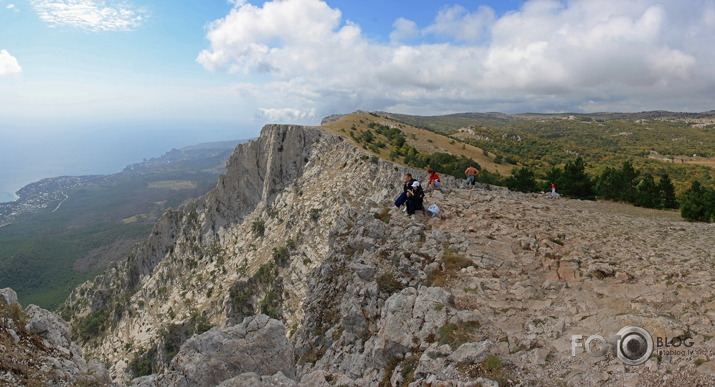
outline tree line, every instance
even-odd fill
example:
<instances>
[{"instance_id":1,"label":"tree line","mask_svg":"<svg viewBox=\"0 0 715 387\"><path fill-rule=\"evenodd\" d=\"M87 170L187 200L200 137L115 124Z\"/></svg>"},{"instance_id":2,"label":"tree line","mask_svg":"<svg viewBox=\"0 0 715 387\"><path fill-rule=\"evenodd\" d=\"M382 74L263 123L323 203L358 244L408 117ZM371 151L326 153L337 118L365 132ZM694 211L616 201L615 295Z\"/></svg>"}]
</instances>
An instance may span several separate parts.
<instances>
[{"instance_id":1,"label":"tree line","mask_svg":"<svg viewBox=\"0 0 715 387\"><path fill-rule=\"evenodd\" d=\"M599 176L591 177L585 171L586 164L580 156L576 160L567 162L563 168L553 167L547 174L543 182L538 182L533 171L528 168L514 168L510 177L504 179L504 185L513 191L530 192L549 191L551 184L555 184L561 195L579 199L595 200L596 198L628 203L641 207L660 209L673 209L680 208L681 216L687 220L694 221L715 222L715 190L702 186L698 181L694 181L691 186L680 198L676 197L675 188L668 174L664 173L656 177L649 173L642 173L634 167L631 161L625 161L620 168L607 167Z\"/></svg>"},{"instance_id":2,"label":"tree line","mask_svg":"<svg viewBox=\"0 0 715 387\"><path fill-rule=\"evenodd\" d=\"M537 178L535 171L529 167L513 168L511 176L505 177L496 172L489 172L472 159L447 153L423 153L407 143L405 135L400 129L369 121L367 130L359 132L354 125L351 129L350 136L365 148L379 154L381 149L387 149L391 160L395 161L401 158L406 165L416 168L431 168L440 173L460 178L464 176L464 170L471 164L481 170L476 180L485 184L504 186L513 191L530 192L550 191L551 184L555 184L560 195L569 197L589 200L602 199L633 204L640 207L659 209L680 209L682 218L693 221L715 222L715 190L701 185L698 181L694 181L689 190L678 198L672 181L666 172L657 176L637 170L629 159L623 163L620 168L606 167L598 176L591 176L585 172L586 162L580 157L566 163L562 168L552 167L543 178Z\"/></svg>"}]
</instances>

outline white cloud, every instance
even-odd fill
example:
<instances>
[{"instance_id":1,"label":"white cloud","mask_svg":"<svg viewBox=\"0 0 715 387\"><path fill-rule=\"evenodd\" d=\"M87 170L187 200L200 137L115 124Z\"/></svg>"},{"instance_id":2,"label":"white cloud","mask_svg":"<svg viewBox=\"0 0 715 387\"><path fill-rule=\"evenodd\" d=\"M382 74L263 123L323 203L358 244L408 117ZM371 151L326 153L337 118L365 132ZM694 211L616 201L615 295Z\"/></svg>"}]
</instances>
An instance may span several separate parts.
<instances>
[{"instance_id":1,"label":"white cloud","mask_svg":"<svg viewBox=\"0 0 715 387\"><path fill-rule=\"evenodd\" d=\"M477 42L488 36L488 30L495 20L495 13L491 8L484 6L480 6L477 12L471 13L465 8L459 5L441 9L436 18L435 23L425 28L424 32L430 34L449 37L461 41Z\"/></svg>"},{"instance_id":2,"label":"white cloud","mask_svg":"<svg viewBox=\"0 0 715 387\"><path fill-rule=\"evenodd\" d=\"M272 109L262 108L258 110L260 113L258 119L276 123L303 121L307 119L312 120L318 118L317 113L315 108L304 110L289 108Z\"/></svg>"},{"instance_id":3,"label":"white cloud","mask_svg":"<svg viewBox=\"0 0 715 387\"><path fill-rule=\"evenodd\" d=\"M420 36L420 32L417 24L413 21L403 18L398 18L393 24L394 31L390 35L390 40L393 42L398 42L412 39L416 38Z\"/></svg>"},{"instance_id":4,"label":"white cloud","mask_svg":"<svg viewBox=\"0 0 715 387\"><path fill-rule=\"evenodd\" d=\"M146 17L146 11L133 7L125 2L113 1L83 0L30 0L40 19L53 26L66 26L93 31L123 31L132 30L142 25Z\"/></svg>"},{"instance_id":5,"label":"white cloud","mask_svg":"<svg viewBox=\"0 0 715 387\"><path fill-rule=\"evenodd\" d=\"M17 59L13 56L6 50L2 49L4 50L0 50L0 77L5 76L9 76L19 74L23 71Z\"/></svg>"},{"instance_id":6,"label":"white cloud","mask_svg":"<svg viewBox=\"0 0 715 387\"><path fill-rule=\"evenodd\" d=\"M379 43L366 37L358 25L344 22L340 10L330 8L323 0L273 0L259 7L239 0L227 16L210 24L207 35L211 46L200 53L196 60L208 70L236 73L242 95L250 94L250 102L258 105L262 116L302 119L358 109L375 110L393 108L405 113L432 114L462 111L581 111L604 106L623 111L657 109L712 109L711 101L715 100L715 53L707 49L715 38L715 6L711 0L696 0L686 8L678 0L584 0L578 1L538 0L525 1L521 8L497 18L493 10L483 6L473 11L459 5L441 9L432 24L420 28L415 22L402 18L395 20L390 44Z\"/></svg>"}]
</instances>

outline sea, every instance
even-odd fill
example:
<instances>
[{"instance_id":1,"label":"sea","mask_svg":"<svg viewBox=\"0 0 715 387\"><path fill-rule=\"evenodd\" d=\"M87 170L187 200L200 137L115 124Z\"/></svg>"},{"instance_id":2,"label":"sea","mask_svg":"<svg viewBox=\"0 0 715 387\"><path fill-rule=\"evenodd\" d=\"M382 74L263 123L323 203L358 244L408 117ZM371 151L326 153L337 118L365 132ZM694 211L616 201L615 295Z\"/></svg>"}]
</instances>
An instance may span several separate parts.
<instances>
[{"instance_id":1,"label":"sea","mask_svg":"<svg viewBox=\"0 0 715 387\"><path fill-rule=\"evenodd\" d=\"M141 128L142 127L74 130L13 131L0 128L0 203L15 201L18 197L14 194L25 185L50 177L110 174L122 171L127 165L160 156L171 150L206 142L227 141L256 136L257 130L242 130L235 127L222 126L209 129Z\"/></svg>"}]
</instances>

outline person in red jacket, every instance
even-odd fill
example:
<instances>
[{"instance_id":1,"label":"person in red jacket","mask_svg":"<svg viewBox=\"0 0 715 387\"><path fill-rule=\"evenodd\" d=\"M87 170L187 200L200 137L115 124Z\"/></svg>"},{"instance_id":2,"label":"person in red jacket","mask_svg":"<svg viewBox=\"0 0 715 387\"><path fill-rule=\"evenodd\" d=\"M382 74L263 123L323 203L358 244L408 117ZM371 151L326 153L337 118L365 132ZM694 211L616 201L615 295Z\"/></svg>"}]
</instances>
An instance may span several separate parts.
<instances>
[{"instance_id":1,"label":"person in red jacket","mask_svg":"<svg viewBox=\"0 0 715 387\"><path fill-rule=\"evenodd\" d=\"M431 168L426 171L429 175L427 186L425 187L425 191L431 192L435 190L436 189L440 189L441 185L441 181L439 175Z\"/></svg>"}]
</instances>

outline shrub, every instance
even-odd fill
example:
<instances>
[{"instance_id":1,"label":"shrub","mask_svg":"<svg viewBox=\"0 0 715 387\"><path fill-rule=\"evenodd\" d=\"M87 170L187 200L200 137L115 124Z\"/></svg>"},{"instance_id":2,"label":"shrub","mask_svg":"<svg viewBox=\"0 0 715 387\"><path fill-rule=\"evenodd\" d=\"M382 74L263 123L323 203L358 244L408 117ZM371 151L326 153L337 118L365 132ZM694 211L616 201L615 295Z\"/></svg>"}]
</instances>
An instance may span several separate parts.
<instances>
[{"instance_id":1,"label":"shrub","mask_svg":"<svg viewBox=\"0 0 715 387\"><path fill-rule=\"evenodd\" d=\"M281 247L279 248L273 248L273 258L277 265L283 267L288 263L290 255L290 252L288 247Z\"/></svg>"},{"instance_id":2,"label":"shrub","mask_svg":"<svg viewBox=\"0 0 715 387\"><path fill-rule=\"evenodd\" d=\"M268 291L263 299L258 304L261 313L265 314L272 318L276 319L280 319L280 315L278 311L280 304L280 297L278 293L273 291Z\"/></svg>"},{"instance_id":3,"label":"shrub","mask_svg":"<svg viewBox=\"0 0 715 387\"><path fill-rule=\"evenodd\" d=\"M253 233L258 236L260 237L264 236L265 232L265 222L262 220L254 220L251 227Z\"/></svg>"},{"instance_id":4,"label":"shrub","mask_svg":"<svg viewBox=\"0 0 715 387\"><path fill-rule=\"evenodd\" d=\"M388 208L383 208L383 210L379 213L375 213L375 218L380 220L387 224L389 224L390 220L391 220L390 209Z\"/></svg>"},{"instance_id":5,"label":"shrub","mask_svg":"<svg viewBox=\"0 0 715 387\"><path fill-rule=\"evenodd\" d=\"M432 271L428 275L425 284L429 286L433 286L442 287L446 285L449 279L456 276L458 271L469 266L476 266L474 262L467 258L451 250L448 249L444 251L442 258L442 269Z\"/></svg>"},{"instance_id":6,"label":"shrub","mask_svg":"<svg viewBox=\"0 0 715 387\"><path fill-rule=\"evenodd\" d=\"M378 290L384 293L391 294L402 290L404 287L399 281L395 279L393 274L391 272L387 272L377 277L376 281L378 286Z\"/></svg>"},{"instance_id":7,"label":"shrub","mask_svg":"<svg viewBox=\"0 0 715 387\"><path fill-rule=\"evenodd\" d=\"M153 372L153 359L156 353L156 349L152 349L148 351L143 350L137 354L137 355L129 364L130 369L136 377L151 375Z\"/></svg>"},{"instance_id":8,"label":"shrub","mask_svg":"<svg viewBox=\"0 0 715 387\"><path fill-rule=\"evenodd\" d=\"M80 319L75 326L75 334L85 342L97 337L108 328L110 311L108 307L105 306Z\"/></svg>"},{"instance_id":9,"label":"shrub","mask_svg":"<svg viewBox=\"0 0 715 387\"><path fill-rule=\"evenodd\" d=\"M438 341L440 345L448 344L452 349L456 349L463 344L472 341L472 336L476 330L480 327L480 323L476 321L466 322L448 323L441 328L440 327Z\"/></svg>"}]
</instances>

